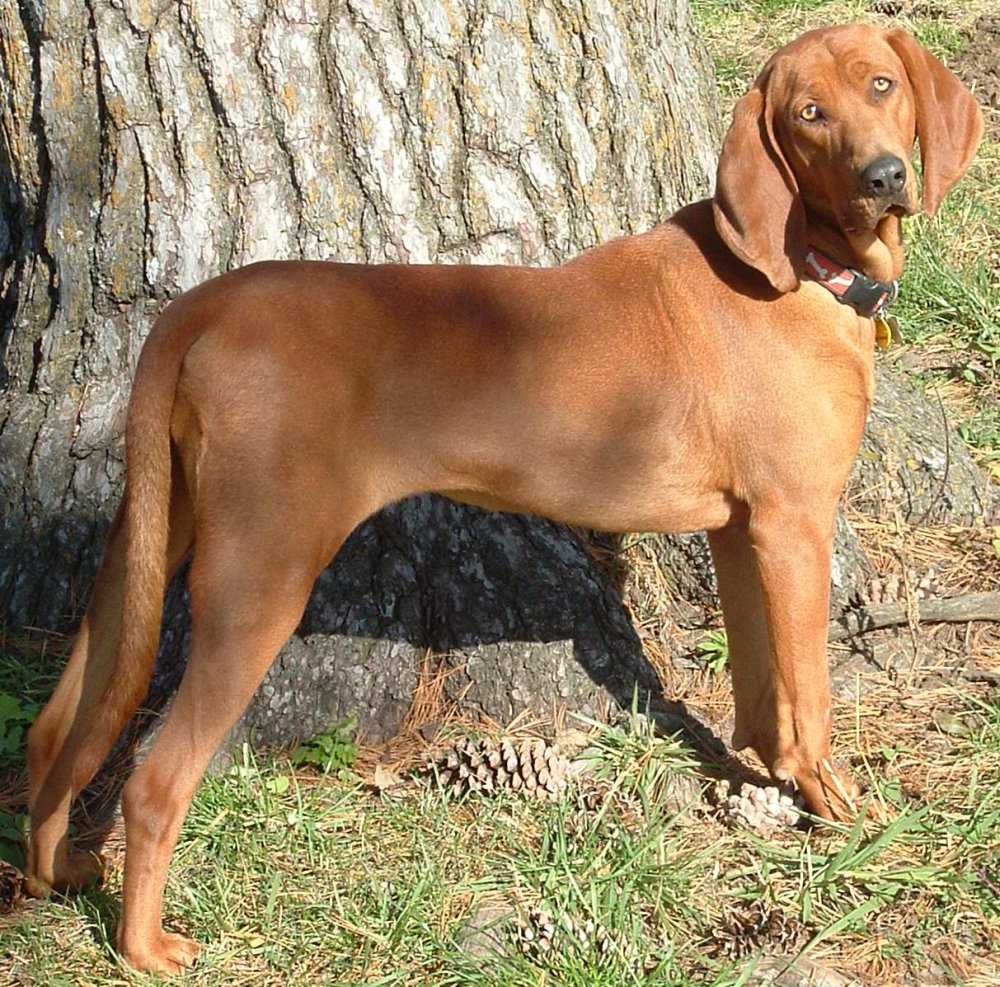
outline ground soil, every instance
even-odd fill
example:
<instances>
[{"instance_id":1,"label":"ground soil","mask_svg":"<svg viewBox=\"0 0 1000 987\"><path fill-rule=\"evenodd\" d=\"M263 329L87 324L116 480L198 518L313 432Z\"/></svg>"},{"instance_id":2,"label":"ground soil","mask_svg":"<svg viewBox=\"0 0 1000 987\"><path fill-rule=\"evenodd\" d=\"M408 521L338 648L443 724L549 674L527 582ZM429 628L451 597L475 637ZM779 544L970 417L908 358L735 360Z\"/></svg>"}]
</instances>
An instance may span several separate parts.
<instances>
[{"instance_id":1,"label":"ground soil","mask_svg":"<svg viewBox=\"0 0 1000 987\"><path fill-rule=\"evenodd\" d=\"M950 66L970 88L986 112L987 126L996 134L1000 134L1000 14L991 13L980 16L970 29L967 48L951 60Z\"/></svg>"}]
</instances>

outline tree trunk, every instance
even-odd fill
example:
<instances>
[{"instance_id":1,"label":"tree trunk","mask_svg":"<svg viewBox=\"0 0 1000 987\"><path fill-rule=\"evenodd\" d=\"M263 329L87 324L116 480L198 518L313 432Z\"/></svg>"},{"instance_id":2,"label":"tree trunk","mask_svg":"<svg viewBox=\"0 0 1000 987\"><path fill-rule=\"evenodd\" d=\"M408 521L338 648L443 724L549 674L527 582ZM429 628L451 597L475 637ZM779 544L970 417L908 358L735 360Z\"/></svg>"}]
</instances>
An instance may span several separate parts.
<instances>
[{"instance_id":1,"label":"tree trunk","mask_svg":"<svg viewBox=\"0 0 1000 987\"><path fill-rule=\"evenodd\" d=\"M4 179L0 225L4 394L0 412L0 610L8 621L46 627L70 625L80 613L123 479L122 426L132 373L143 338L166 299L225 269L266 258L553 264L614 235L648 229L682 203L707 194L719 138L707 59L692 32L684 2L613 3L608 0L343 0L264 1L190 0L164 5L59 0L39 5L0 0ZM484 690L484 706L504 694L501 716L546 692L537 671L542 649L556 654L553 688L543 701L600 690L567 657L572 655L625 700L634 683L655 682L624 610L601 572L570 532L544 521L484 513L423 497L388 511L360 530L318 586L300 635L285 652L258 703L262 733L276 740L293 703L282 680L314 678L309 668L323 666L343 699L307 687L306 731L324 717L363 708L370 733L385 733L406 705L423 649L467 649L466 670L512 658L521 675ZM175 682L183 635L175 587L165 623L167 660L157 678L161 695Z\"/></svg>"},{"instance_id":2,"label":"tree trunk","mask_svg":"<svg viewBox=\"0 0 1000 987\"><path fill-rule=\"evenodd\" d=\"M691 27L685 0L292 0L187 0L154 6L132 0L52 0L42 4L0 0L0 177L0 318L3 388L0 416L0 618L15 624L68 628L82 609L123 478L122 427L134 362L154 317L171 296L225 269L266 258L553 264L612 236L648 229L679 205L708 193L720 134L707 59ZM559 701L596 713L609 694L621 703L656 694L656 677L607 574L568 530L541 520L481 512L425 496L391 508L359 529L319 581L302 626L273 668L240 731L280 743L354 712L371 738L392 733L407 707L426 649L453 654L449 689L504 720L524 705L546 710ZM697 537L649 541L679 564L678 584L696 605L715 605ZM185 632L182 588L172 587L154 699L167 696L179 677ZM865 561L842 524L845 552L837 556L845 585L862 578ZM890 460L906 462L905 437L895 436Z\"/></svg>"}]
</instances>

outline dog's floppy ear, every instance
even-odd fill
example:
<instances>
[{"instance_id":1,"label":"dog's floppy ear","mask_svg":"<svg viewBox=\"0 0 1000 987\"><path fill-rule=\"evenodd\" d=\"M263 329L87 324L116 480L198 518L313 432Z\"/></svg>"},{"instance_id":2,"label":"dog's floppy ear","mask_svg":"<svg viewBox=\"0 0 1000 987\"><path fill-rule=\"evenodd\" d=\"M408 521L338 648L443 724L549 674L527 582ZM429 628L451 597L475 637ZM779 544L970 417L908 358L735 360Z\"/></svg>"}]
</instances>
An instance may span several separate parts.
<instances>
[{"instance_id":1,"label":"dog's floppy ear","mask_svg":"<svg viewBox=\"0 0 1000 987\"><path fill-rule=\"evenodd\" d=\"M899 28L886 32L886 40L903 62L916 102L916 129L920 147L923 187L923 207L929 217L936 212L944 196L966 170L974 155L983 132L983 116L974 98L958 78L908 33Z\"/></svg>"},{"instance_id":2,"label":"dog's floppy ear","mask_svg":"<svg viewBox=\"0 0 1000 987\"><path fill-rule=\"evenodd\" d=\"M762 82L758 80L754 88L737 103L730 128L724 141L719 161L713 207L716 228L729 249L744 262L764 274L776 290L787 293L796 287L806 251L806 231L805 212L794 176L776 140Z\"/></svg>"}]
</instances>

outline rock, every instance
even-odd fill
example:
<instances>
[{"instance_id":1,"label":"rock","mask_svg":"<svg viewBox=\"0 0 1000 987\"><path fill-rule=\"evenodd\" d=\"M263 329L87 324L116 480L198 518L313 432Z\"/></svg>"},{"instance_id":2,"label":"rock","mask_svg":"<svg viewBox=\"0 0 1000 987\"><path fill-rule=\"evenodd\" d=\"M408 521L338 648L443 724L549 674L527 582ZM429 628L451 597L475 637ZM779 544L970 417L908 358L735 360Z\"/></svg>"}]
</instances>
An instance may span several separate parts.
<instances>
[{"instance_id":1,"label":"rock","mask_svg":"<svg viewBox=\"0 0 1000 987\"><path fill-rule=\"evenodd\" d=\"M484 899L477 903L463 925L456 934L456 942L467 955L476 958L488 959L512 953L510 925L516 920L516 913L509 902Z\"/></svg>"},{"instance_id":2,"label":"rock","mask_svg":"<svg viewBox=\"0 0 1000 987\"><path fill-rule=\"evenodd\" d=\"M861 980L840 973L828 967L823 966L802 956L793 959L777 956L766 956L754 965L746 980L740 981L747 987L867 987Z\"/></svg>"}]
</instances>

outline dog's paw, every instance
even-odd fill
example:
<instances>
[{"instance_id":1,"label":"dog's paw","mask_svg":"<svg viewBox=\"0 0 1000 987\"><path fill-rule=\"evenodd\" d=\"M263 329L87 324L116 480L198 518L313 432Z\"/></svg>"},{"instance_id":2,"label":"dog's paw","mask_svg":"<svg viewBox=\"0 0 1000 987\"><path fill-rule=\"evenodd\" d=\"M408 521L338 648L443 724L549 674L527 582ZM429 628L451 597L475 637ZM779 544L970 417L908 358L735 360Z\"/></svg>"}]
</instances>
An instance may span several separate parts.
<instances>
[{"instance_id":1,"label":"dog's paw","mask_svg":"<svg viewBox=\"0 0 1000 987\"><path fill-rule=\"evenodd\" d=\"M883 824L889 821L890 817L881 801L863 794L850 769L833 763L829 758L823 758L814 768L796 779L798 789L808 808L813 814L832 821L852 823L861 815L873 822Z\"/></svg>"},{"instance_id":2,"label":"dog's paw","mask_svg":"<svg viewBox=\"0 0 1000 987\"><path fill-rule=\"evenodd\" d=\"M182 936L161 931L152 941L120 946L120 953L125 962L136 971L167 975L180 974L191 968L195 963L201 948L198 943Z\"/></svg>"},{"instance_id":3,"label":"dog's paw","mask_svg":"<svg viewBox=\"0 0 1000 987\"><path fill-rule=\"evenodd\" d=\"M106 862L102 855L92 852L75 852L67 855L65 859L54 868L52 875L42 875L31 872L25 873L25 888L30 896L40 898L48 897L53 893L70 893L84 891L102 883L106 868Z\"/></svg>"}]
</instances>

